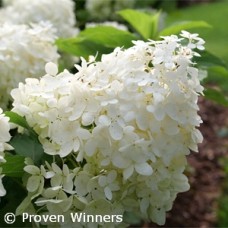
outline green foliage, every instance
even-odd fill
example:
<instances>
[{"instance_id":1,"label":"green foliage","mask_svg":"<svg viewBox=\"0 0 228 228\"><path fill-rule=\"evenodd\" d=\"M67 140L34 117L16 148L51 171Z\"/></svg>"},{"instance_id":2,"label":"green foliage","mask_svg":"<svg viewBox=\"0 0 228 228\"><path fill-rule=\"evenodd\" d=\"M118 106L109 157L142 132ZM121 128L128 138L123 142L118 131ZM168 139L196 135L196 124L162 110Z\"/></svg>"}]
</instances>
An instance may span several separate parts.
<instances>
[{"instance_id":1,"label":"green foliage","mask_svg":"<svg viewBox=\"0 0 228 228\"><path fill-rule=\"evenodd\" d=\"M9 117L11 122L26 129L25 133L23 134L17 134L11 139L10 144L14 147L14 151L17 155L21 155L18 157L17 156L18 160L20 156L26 157L30 157L34 162L35 164L39 165L44 155L44 151L42 146L39 141L37 135L34 131L28 124L26 120L21 116L16 113L11 111L7 111L6 113L5 111L5 115ZM3 172L5 173L5 171L3 168Z\"/></svg>"},{"instance_id":2,"label":"green foliage","mask_svg":"<svg viewBox=\"0 0 228 228\"><path fill-rule=\"evenodd\" d=\"M42 146L39 141L35 139L28 135L24 134L16 134L18 135L14 136L10 142L11 145L13 146L16 153L17 154L22 156L31 158L34 162L36 164L40 164L41 161L44 154L44 151Z\"/></svg>"},{"instance_id":3,"label":"green foliage","mask_svg":"<svg viewBox=\"0 0 228 228\"><path fill-rule=\"evenodd\" d=\"M12 111L7 111L3 114L6 114L4 115L10 118L10 122L22 127L28 130L28 131L31 136L31 137L36 138L37 138L37 135L33 130L28 124L24 117L23 117Z\"/></svg>"},{"instance_id":4,"label":"green foliage","mask_svg":"<svg viewBox=\"0 0 228 228\"><path fill-rule=\"evenodd\" d=\"M196 61L199 66L205 68L205 69L209 69L211 67L215 67L219 66L222 67L226 67L226 63L220 58L213 54L209 52L204 50L205 51L200 52L200 57L195 57L194 61Z\"/></svg>"},{"instance_id":5,"label":"green foliage","mask_svg":"<svg viewBox=\"0 0 228 228\"><path fill-rule=\"evenodd\" d=\"M228 70L225 63L221 59L214 55L206 51L203 51L200 58L197 57L193 60L196 61L200 69L201 68L207 70L208 75L207 76L204 80L203 82L206 87L206 89L204 93L206 98L210 100L212 100L219 104L227 107L228 105Z\"/></svg>"},{"instance_id":6,"label":"green foliage","mask_svg":"<svg viewBox=\"0 0 228 228\"><path fill-rule=\"evenodd\" d=\"M7 111L6 110L5 115L10 118L10 122L18 125L29 130L30 130L30 128L28 124L25 119L26 118L24 118L16 113L11 111Z\"/></svg>"},{"instance_id":7,"label":"green foliage","mask_svg":"<svg viewBox=\"0 0 228 228\"><path fill-rule=\"evenodd\" d=\"M216 85L222 93L226 96L228 95L228 69L224 67L220 66L216 66L214 67L210 67L208 73L208 77L203 81L207 84L209 84Z\"/></svg>"},{"instance_id":8,"label":"green foliage","mask_svg":"<svg viewBox=\"0 0 228 228\"><path fill-rule=\"evenodd\" d=\"M2 163L1 166L3 169L3 174L10 177L22 177L22 176L24 172L23 167L24 169L24 161L25 157L24 156L16 155L6 154L5 157L6 163Z\"/></svg>"},{"instance_id":9,"label":"green foliage","mask_svg":"<svg viewBox=\"0 0 228 228\"><path fill-rule=\"evenodd\" d=\"M204 93L206 98L214 101L221 105L228 107L228 100L221 92L214 89L208 88L204 91Z\"/></svg>"},{"instance_id":10,"label":"green foliage","mask_svg":"<svg viewBox=\"0 0 228 228\"><path fill-rule=\"evenodd\" d=\"M159 36L168 36L174 34L178 34L183 30L187 30L195 28L210 28L211 26L207 23L204 21L179 21L181 22L177 22L163 29L159 34Z\"/></svg>"},{"instance_id":11,"label":"green foliage","mask_svg":"<svg viewBox=\"0 0 228 228\"><path fill-rule=\"evenodd\" d=\"M219 227L227 227L228 225L228 216L227 218L228 212L228 195L224 195L219 201L218 204L219 202L219 209L217 213L218 228Z\"/></svg>"},{"instance_id":12,"label":"green foliage","mask_svg":"<svg viewBox=\"0 0 228 228\"><path fill-rule=\"evenodd\" d=\"M137 225L137 228L142 222L142 221L138 215L132 212L125 212L123 218L124 222L126 222L128 224Z\"/></svg>"},{"instance_id":13,"label":"green foliage","mask_svg":"<svg viewBox=\"0 0 228 228\"><path fill-rule=\"evenodd\" d=\"M156 37L158 29L158 24L159 20L160 12L154 14L150 14L142 12L136 10L126 9L128 10L123 10L118 12L118 14L134 28L144 39L153 39Z\"/></svg>"},{"instance_id":14,"label":"green foliage","mask_svg":"<svg viewBox=\"0 0 228 228\"><path fill-rule=\"evenodd\" d=\"M93 28L88 28L81 32L77 37L66 39L57 39L56 44L61 51L72 54L76 56L81 56L87 59L89 55L94 55L98 54L98 58L103 54L109 53L118 46L127 48L132 46L132 40L136 40L138 38L129 32L120 30L113 27L107 26L100 26Z\"/></svg>"},{"instance_id":15,"label":"green foliage","mask_svg":"<svg viewBox=\"0 0 228 228\"><path fill-rule=\"evenodd\" d=\"M27 222L22 222L22 220L21 216L17 216L16 218L16 222L14 224L10 224L10 225L4 222L4 215L9 212L15 212L22 199L27 195L27 192L20 183L21 183L21 179L17 178L7 177L6 175L3 180L5 189L6 187L7 192L6 196L5 196L1 198L0 207L0 227L17 227L15 228L22 227L33 227L31 223Z\"/></svg>"}]
</instances>

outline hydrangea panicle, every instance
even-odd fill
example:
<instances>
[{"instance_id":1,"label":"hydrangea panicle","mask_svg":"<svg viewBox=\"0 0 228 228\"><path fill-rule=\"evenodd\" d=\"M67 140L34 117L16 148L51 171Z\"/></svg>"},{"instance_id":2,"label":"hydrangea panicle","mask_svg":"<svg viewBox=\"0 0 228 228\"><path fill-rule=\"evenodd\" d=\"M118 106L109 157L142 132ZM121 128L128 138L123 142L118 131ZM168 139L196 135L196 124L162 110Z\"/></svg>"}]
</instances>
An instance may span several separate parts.
<instances>
[{"instance_id":1,"label":"hydrangea panicle","mask_svg":"<svg viewBox=\"0 0 228 228\"><path fill-rule=\"evenodd\" d=\"M56 35L59 37L70 37L75 35L78 31L75 29L76 21L74 13L75 6L73 0L54 0L50 1L42 0L37 1L37 0L32 1L28 0L4 0L4 7L0 10L0 14L1 18L0 21L5 21L10 22L14 24L26 24L30 25L32 23L39 23L42 21L51 23L56 30Z\"/></svg>"},{"instance_id":2,"label":"hydrangea panicle","mask_svg":"<svg viewBox=\"0 0 228 228\"><path fill-rule=\"evenodd\" d=\"M13 103L13 111L25 117L28 123L37 133L46 153L71 162L71 166L57 163L47 164L41 167L37 167L37 172L33 173L25 168L38 183L42 175L42 180L50 179L37 197L36 205L45 206L46 213L63 213L68 214L73 211L98 213L97 203L101 202L110 214L129 212L133 212L160 225L164 224L166 211L170 210L177 194L189 189L188 180L184 173L186 162L186 156L193 150L197 151L197 143L202 142L202 135L197 129L202 121L198 113L197 97L204 92L199 80L199 72L192 60L193 56L197 54L196 48L201 50L203 42L198 36L188 36L183 32L180 38L176 36L163 37L162 41L134 41L133 46L127 49L117 48L111 53L102 56L101 61L94 61L88 62L83 58L81 65L75 65L78 70L77 74L71 74L66 70L57 74L57 67L52 62L46 65L46 74L40 79L26 79L26 83L20 83L18 88L12 91ZM30 193L34 188L29 185L27 188ZM47 177L41 173L54 173Z\"/></svg>"},{"instance_id":3,"label":"hydrangea panicle","mask_svg":"<svg viewBox=\"0 0 228 228\"><path fill-rule=\"evenodd\" d=\"M44 67L46 63L51 61L57 63L59 56L57 51L57 47L54 45L55 37L53 28L51 24L42 22L43 23L31 25L31 28L25 25L16 25L5 23L0 27L0 65L1 73L0 78L1 82L0 87L1 92L0 99L0 103L2 108L6 108L8 103L10 99L10 91L17 86L19 82L24 82L25 78L30 77L38 77L44 73Z\"/></svg>"}]
</instances>

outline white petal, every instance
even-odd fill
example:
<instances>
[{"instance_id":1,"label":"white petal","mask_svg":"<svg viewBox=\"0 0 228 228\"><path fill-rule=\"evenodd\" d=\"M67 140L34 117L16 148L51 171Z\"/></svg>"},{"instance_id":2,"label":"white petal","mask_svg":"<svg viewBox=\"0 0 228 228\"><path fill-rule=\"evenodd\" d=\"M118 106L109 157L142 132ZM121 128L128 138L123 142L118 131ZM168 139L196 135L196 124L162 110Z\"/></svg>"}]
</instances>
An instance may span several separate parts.
<instances>
[{"instance_id":1,"label":"white petal","mask_svg":"<svg viewBox=\"0 0 228 228\"><path fill-rule=\"evenodd\" d=\"M58 73L58 69L57 65L51 62L47 63L45 66L45 70L47 74L54 76Z\"/></svg>"},{"instance_id":2,"label":"white petal","mask_svg":"<svg viewBox=\"0 0 228 228\"><path fill-rule=\"evenodd\" d=\"M135 164L135 169L137 172L138 173L142 175L148 176L152 174L153 172L153 170L151 166L147 163L142 163L138 164Z\"/></svg>"},{"instance_id":3,"label":"white petal","mask_svg":"<svg viewBox=\"0 0 228 228\"><path fill-rule=\"evenodd\" d=\"M113 199L112 198L112 192L108 186L107 187L106 186L104 190L106 198L109 200Z\"/></svg>"},{"instance_id":4,"label":"white petal","mask_svg":"<svg viewBox=\"0 0 228 228\"><path fill-rule=\"evenodd\" d=\"M123 136L123 128L117 123L115 122L111 124L109 128L109 132L111 136L114 140L120 140Z\"/></svg>"},{"instance_id":5,"label":"white petal","mask_svg":"<svg viewBox=\"0 0 228 228\"><path fill-rule=\"evenodd\" d=\"M37 167L33 165L27 165L29 166L25 166L24 169L26 172L33 175L40 174L40 169Z\"/></svg>"},{"instance_id":6,"label":"white petal","mask_svg":"<svg viewBox=\"0 0 228 228\"><path fill-rule=\"evenodd\" d=\"M123 174L124 180L126 180L132 175L134 170L134 166L132 165L131 164L128 168L124 169Z\"/></svg>"},{"instance_id":7,"label":"white petal","mask_svg":"<svg viewBox=\"0 0 228 228\"><path fill-rule=\"evenodd\" d=\"M147 210L149 206L150 202L148 199L149 198L143 198L140 202L140 209L143 214L147 214Z\"/></svg>"},{"instance_id":8,"label":"white petal","mask_svg":"<svg viewBox=\"0 0 228 228\"><path fill-rule=\"evenodd\" d=\"M6 196L6 191L2 183L2 178L0 175L0 197L4 196L5 194Z\"/></svg>"},{"instance_id":9,"label":"white petal","mask_svg":"<svg viewBox=\"0 0 228 228\"><path fill-rule=\"evenodd\" d=\"M37 190L40 184L40 177L38 176L33 176L29 177L27 184L27 189L29 192L33 192Z\"/></svg>"},{"instance_id":10,"label":"white petal","mask_svg":"<svg viewBox=\"0 0 228 228\"><path fill-rule=\"evenodd\" d=\"M88 113L84 113L82 116L82 124L85 126L91 125L93 123L94 119L94 115L92 113L86 112Z\"/></svg>"},{"instance_id":11,"label":"white petal","mask_svg":"<svg viewBox=\"0 0 228 228\"><path fill-rule=\"evenodd\" d=\"M103 176L100 176L98 180L99 185L102 187L105 187L103 186L107 185L107 177Z\"/></svg>"},{"instance_id":12,"label":"white petal","mask_svg":"<svg viewBox=\"0 0 228 228\"><path fill-rule=\"evenodd\" d=\"M99 118L99 122L104 125L107 126L109 126L111 123L111 121L109 117L104 115L101 115Z\"/></svg>"},{"instance_id":13,"label":"white petal","mask_svg":"<svg viewBox=\"0 0 228 228\"><path fill-rule=\"evenodd\" d=\"M91 157L95 152L97 148L97 146L95 142L93 141L95 140L88 140L85 145L84 148L87 155Z\"/></svg>"}]
</instances>

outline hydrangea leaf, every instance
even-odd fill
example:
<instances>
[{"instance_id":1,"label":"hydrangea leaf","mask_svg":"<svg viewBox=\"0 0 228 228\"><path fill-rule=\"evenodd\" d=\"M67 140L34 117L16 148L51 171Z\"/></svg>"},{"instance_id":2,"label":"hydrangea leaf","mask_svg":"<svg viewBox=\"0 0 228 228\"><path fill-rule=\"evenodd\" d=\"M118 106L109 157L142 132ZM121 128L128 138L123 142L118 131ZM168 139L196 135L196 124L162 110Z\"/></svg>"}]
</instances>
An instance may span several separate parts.
<instances>
[{"instance_id":1,"label":"hydrangea leaf","mask_svg":"<svg viewBox=\"0 0 228 228\"><path fill-rule=\"evenodd\" d=\"M10 118L10 122L22 127L28 130L31 136L35 138L37 138L37 135L33 130L28 124L25 118L16 113L12 111L7 111L3 114L6 114L4 115Z\"/></svg>"},{"instance_id":2,"label":"hydrangea leaf","mask_svg":"<svg viewBox=\"0 0 228 228\"><path fill-rule=\"evenodd\" d=\"M219 91L214 89L208 88L208 90L207 88L205 92L204 90L205 97L210 100L212 100L218 103L219 104L224 105L222 106L228 107L228 99L225 95L224 97L224 94Z\"/></svg>"},{"instance_id":3,"label":"hydrangea leaf","mask_svg":"<svg viewBox=\"0 0 228 228\"><path fill-rule=\"evenodd\" d=\"M16 154L26 157L30 157L34 162L35 164L39 164L44 154L44 151L42 146L39 142L39 141L27 135L17 134L19 135L14 136L11 141L10 144L14 147Z\"/></svg>"},{"instance_id":4,"label":"hydrangea leaf","mask_svg":"<svg viewBox=\"0 0 228 228\"><path fill-rule=\"evenodd\" d=\"M117 13L132 26L144 39L149 39L149 38L153 39L157 33L158 25L159 20L160 12L159 12L155 14L149 14L144 12L140 12L136 10L128 9L120 11Z\"/></svg>"},{"instance_id":5,"label":"hydrangea leaf","mask_svg":"<svg viewBox=\"0 0 228 228\"><path fill-rule=\"evenodd\" d=\"M209 28L211 27L207 22L203 21L180 21L182 22L177 22L169 26L162 30L159 34L159 36L166 36L174 34L178 34L179 33L183 30L187 30L195 28Z\"/></svg>"},{"instance_id":6,"label":"hydrangea leaf","mask_svg":"<svg viewBox=\"0 0 228 228\"><path fill-rule=\"evenodd\" d=\"M88 28L81 32L77 37L65 39L57 39L56 44L60 50L76 56L81 56L86 58L90 55L94 55L98 54L98 59L101 54L106 54L111 52L114 48L118 46L127 48L132 46L132 40L137 39L136 36L126 31L124 31L108 26L100 26L93 28Z\"/></svg>"},{"instance_id":7,"label":"hydrangea leaf","mask_svg":"<svg viewBox=\"0 0 228 228\"><path fill-rule=\"evenodd\" d=\"M197 65L202 68L207 68L216 66L227 67L225 62L221 59L218 57L207 51L201 51L203 52L198 52L200 53L200 57L194 57L193 59L196 63L197 61Z\"/></svg>"},{"instance_id":8,"label":"hydrangea leaf","mask_svg":"<svg viewBox=\"0 0 228 228\"><path fill-rule=\"evenodd\" d=\"M94 55L93 56L98 54L98 58L99 58L101 54L106 54L111 52L113 50L110 48L108 48L101 44L96 43L89 40L85 40L87 39L85 38L75 37L77 38L64 39L60 39L56 40L56 44L59 50L64 52L67 53L71 54L75 56L81 56L87 59L90 55Z\"/></svg>"},{"instance_id":9,"label":"hydrangea leaf","mask_svg":"<svg viewBox=\"0 0 228 228\"><path fill-rule=\"evenodd\" d=\"M210 67L210 69L208 71L208 76L204 79L204 83L215 85L218 87L223 94L228 95L228 69L223 67L218 66L216 67Z\"/></svg>"},{"instance_id":10,"label":"hydrangea leaf","mask_svg":"<svg viewBox=\"0 0 228 228\"><path fill-rule=\"evenodd\" d=\"M138 38L133 34L127 31L125 31L109 26L98 26L96 27L88 28L83 31L79 34L79 37L82 37L88 40L101 44L105 45L103 46L114 48L120 46L120 47L125 46L123 47L127 48L132 46L132 40L134 40Z\"/></svg>"},{"instance_id":11,"label":"hydrangea leaf","mask_svg":"<svg viewBox=\"0 0 228 228\"><path fill-rule=\"evenodd\" d=\"M11 111L6 111L5 114L7 116L10 118L10 122L11 122L20 126L27 129L31 129L30 128L24 117L23 117L16 113Z\"/></svg>"},{"instance_id":12,"label":"hydrangea leaf","mask_svg":"<svg viewBox=\"0 0 228 228\"><path fill-rule=\"evenodd\" d=\"M3 169L3 174L10 177L22 177L22 176L24 172L23 167L24 169L25 164L24 163L24 157L20 155L7 155L6 153L5 157L6 163L1 164L1 166Z\"/></svg>"}]
</instances>

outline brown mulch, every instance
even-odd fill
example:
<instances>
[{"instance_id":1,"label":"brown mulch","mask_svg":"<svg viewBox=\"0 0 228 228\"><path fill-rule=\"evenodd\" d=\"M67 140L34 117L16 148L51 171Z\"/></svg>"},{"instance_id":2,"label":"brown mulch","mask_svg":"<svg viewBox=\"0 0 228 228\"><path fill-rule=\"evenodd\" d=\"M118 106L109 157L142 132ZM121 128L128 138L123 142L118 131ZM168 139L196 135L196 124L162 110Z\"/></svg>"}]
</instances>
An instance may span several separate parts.
<instances>
[{"instance_id":1,"label":"brown mulch","mask_svg":"<svg viewBox=\"0 0 228 228\"><path fill-rule=\"evenodd\" d=\"M228 109L215 104L212 102L201 98L200 103L200 114L204 122L201 126L200 129L204 137L204 141L199 147L199 153L192 153L188 158L190 166L189 179L191 189L187 192L179 194L174 204L172 211L168 213L166 223L163 227L195 227L199 228L216 227L218 199L222 191L222 184L224 180L224 174L221 163L221 158L228 155L228 137L219 137L218 134L221 129L228 126ZM160 227L153 224L145 224L144 227Z\"/></svg>"}]
</instances>

